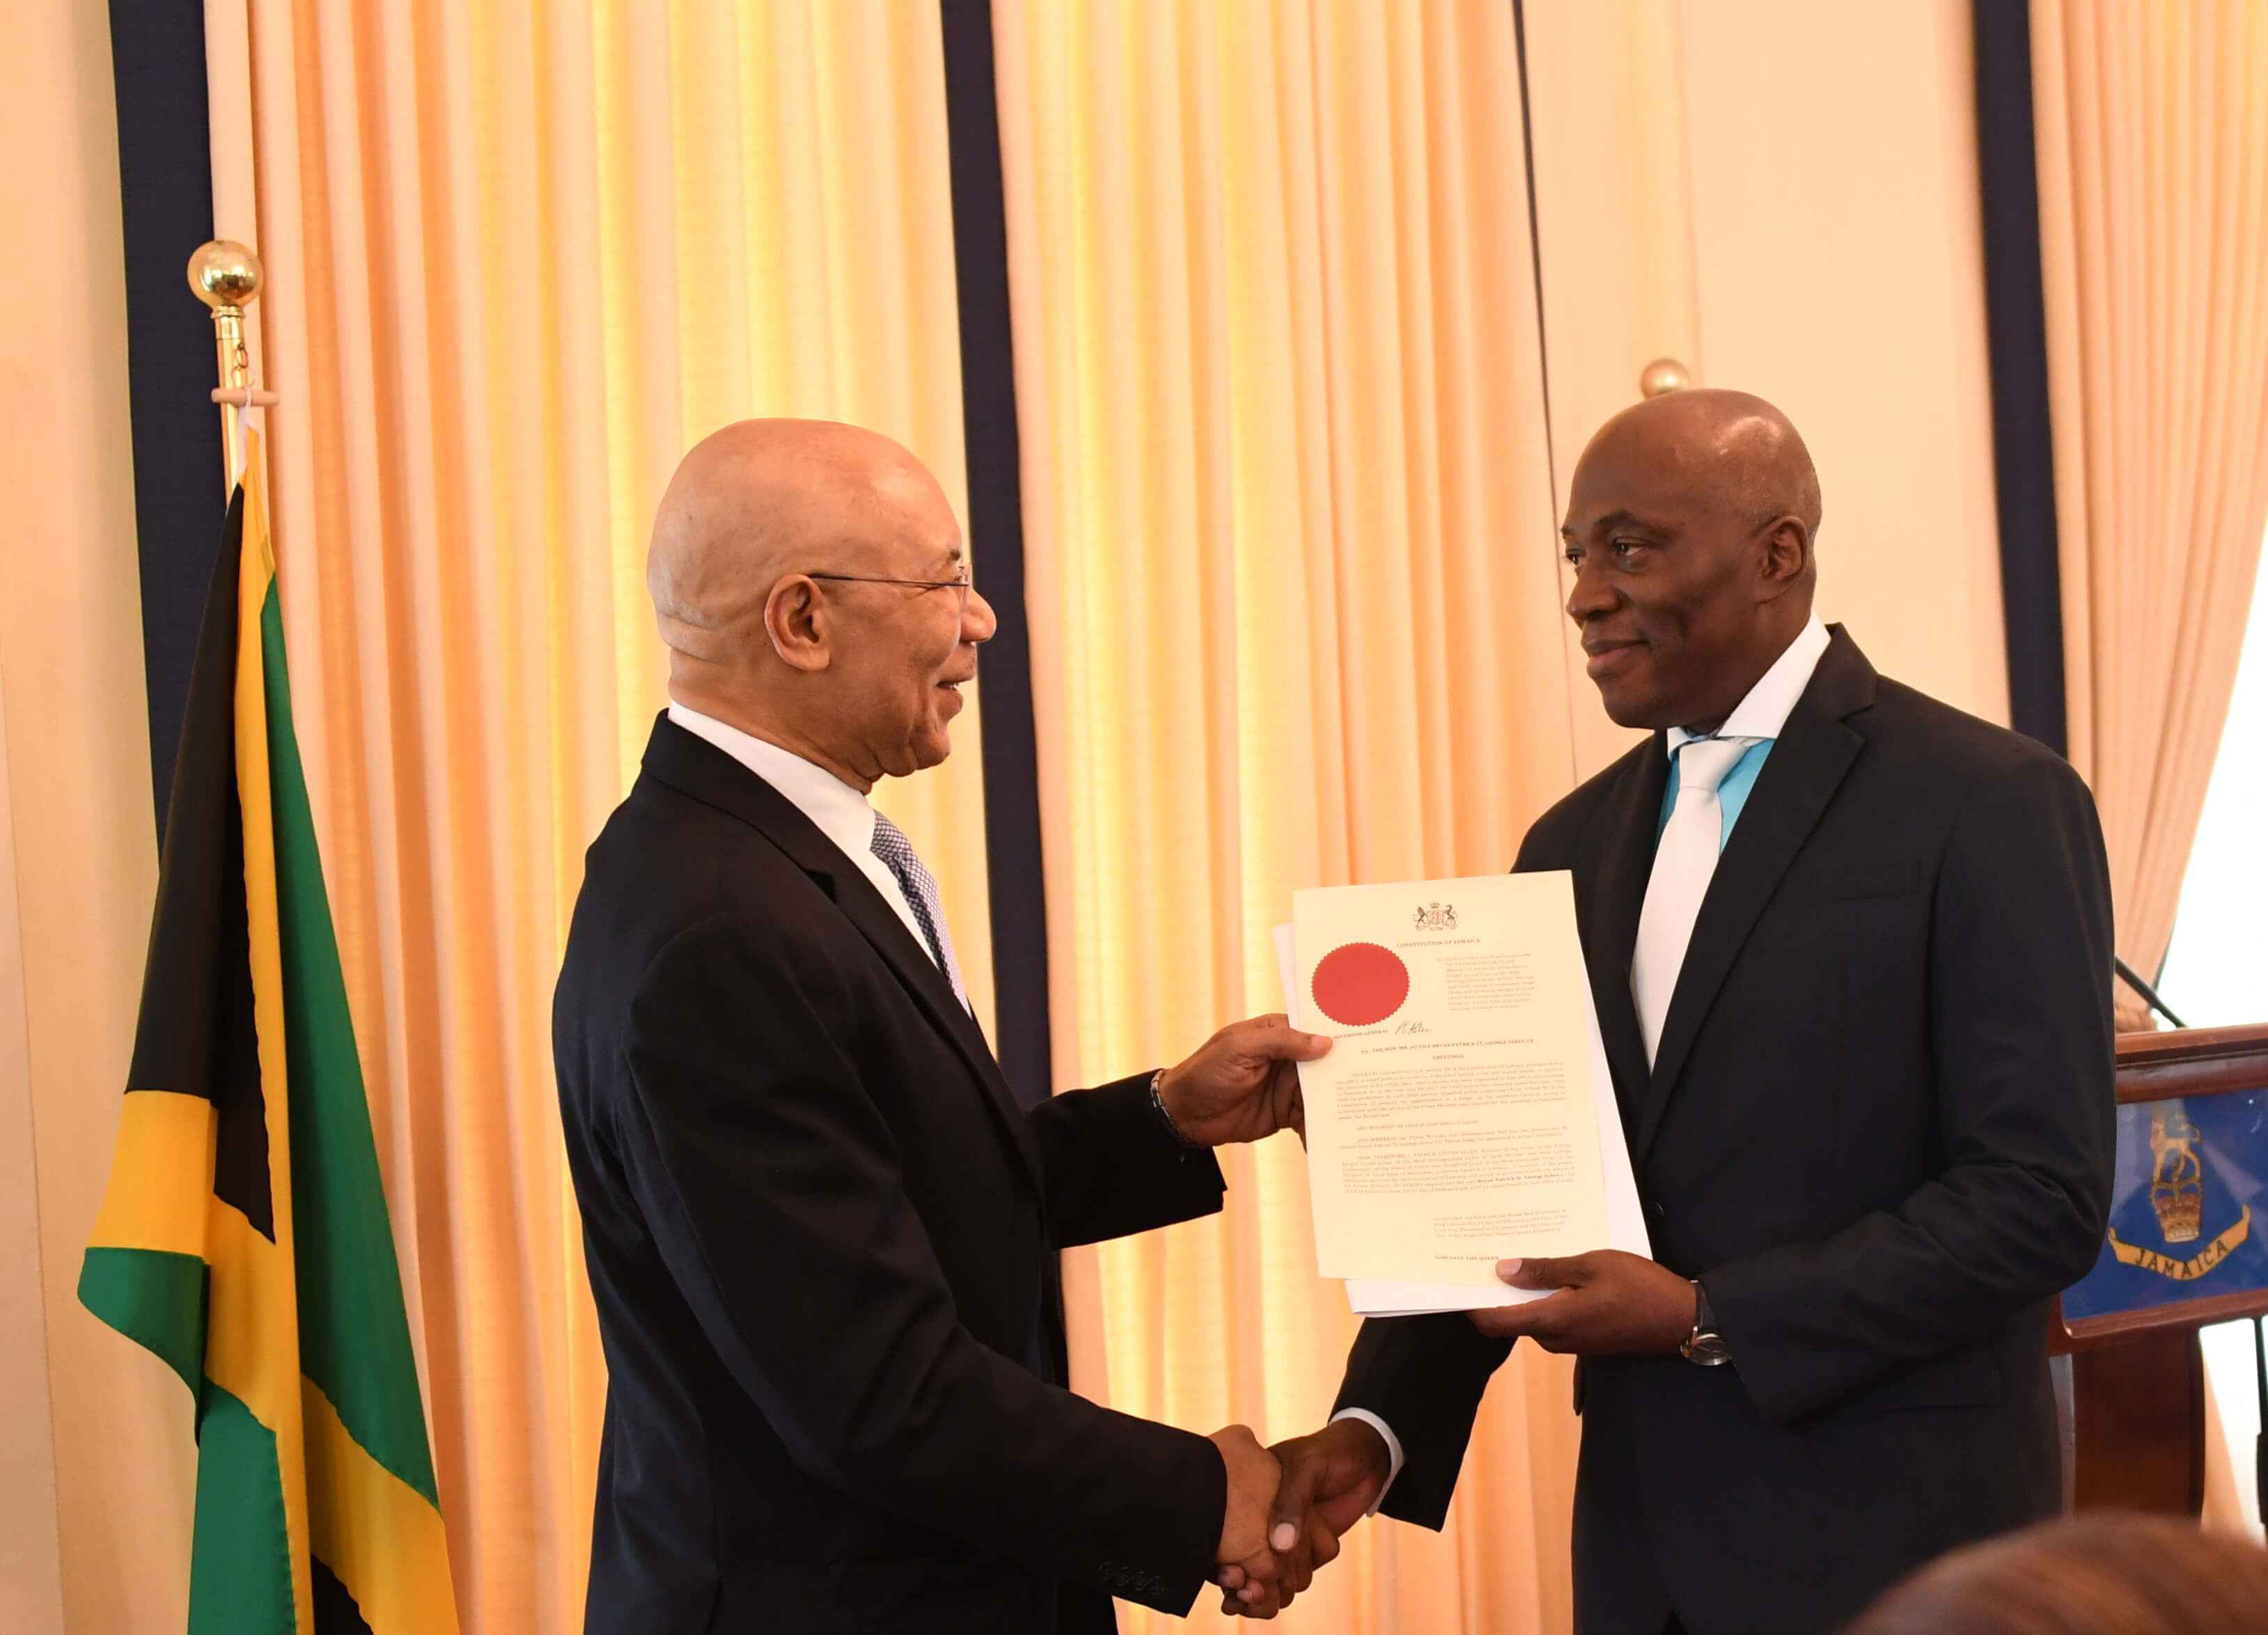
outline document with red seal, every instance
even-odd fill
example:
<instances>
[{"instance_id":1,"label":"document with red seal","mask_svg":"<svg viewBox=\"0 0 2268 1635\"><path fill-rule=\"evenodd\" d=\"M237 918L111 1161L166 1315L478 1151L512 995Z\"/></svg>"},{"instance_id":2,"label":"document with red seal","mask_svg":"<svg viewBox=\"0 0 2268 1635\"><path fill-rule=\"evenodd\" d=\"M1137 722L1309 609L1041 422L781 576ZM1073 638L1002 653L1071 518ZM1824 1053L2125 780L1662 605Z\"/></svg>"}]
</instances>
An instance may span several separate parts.
<instances>
[{"instance_id":1,"label":"document with red seal","mask_svg":"<svg viewBox=\"0 0 2268 1635\"><path fill-rule=\"evenodd\" d=\"M1351 1303L1365 1313L1472 1308L1524 1298L1495 1278L1494 1265L1504 1257L1570 1255L1607 1247L1649 1252L1599 1038L1566 873L1548 873L1300 891L1292 924L1278 936L1294 1024L1335 1039L1332 1053L1301 1068L1318 1271L1349 1281Z\"/></svg>"}]
</instances>

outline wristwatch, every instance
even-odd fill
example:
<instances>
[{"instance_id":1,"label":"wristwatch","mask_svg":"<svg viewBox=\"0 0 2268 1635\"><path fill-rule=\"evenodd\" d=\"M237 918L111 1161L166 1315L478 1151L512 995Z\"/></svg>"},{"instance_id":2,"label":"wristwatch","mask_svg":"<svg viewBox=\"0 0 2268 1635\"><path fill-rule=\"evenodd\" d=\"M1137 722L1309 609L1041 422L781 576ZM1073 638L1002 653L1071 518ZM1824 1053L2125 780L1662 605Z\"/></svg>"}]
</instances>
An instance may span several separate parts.
<instances>
[{"instance_id":1,"label":"wristwatch","mask_svg":"<svg viewBox=\"0 0 2268 1635\"><path fill-rule=\"evenodd\" d=\"M1731 1360L1730 1350L1723 1337L1717 1332L1705 1291L1697 1280L1693 1280L1696 1300L1696 1316L1692 1332L1680 1348L1682 1355L1688 1360L1698 1366L1711 1367L1720 1366Z\"/></svg>"}]
</instances>

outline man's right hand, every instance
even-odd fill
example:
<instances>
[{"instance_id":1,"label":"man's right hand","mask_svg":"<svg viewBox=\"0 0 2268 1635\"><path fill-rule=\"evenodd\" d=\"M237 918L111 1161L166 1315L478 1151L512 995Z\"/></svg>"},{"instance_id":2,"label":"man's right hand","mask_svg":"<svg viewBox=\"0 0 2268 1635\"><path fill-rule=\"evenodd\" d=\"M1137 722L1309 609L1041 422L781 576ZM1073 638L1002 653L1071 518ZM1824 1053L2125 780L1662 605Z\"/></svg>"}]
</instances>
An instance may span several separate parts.
<instances>
[{"instance_id":1,"label":"man's right hand","mask_svg":"<svg viewBox=\"0 0 2268 1635\"><path fill-rule=\"evenodd\" d=\"M1309 1436L1281 1441L1270 1450L1280 1462L1283 1476L1269 1513L1268 1572L1264 1577L1227 1567L1221 1576L1224 1612L1268 1619L1310 1584L1314 1570L1336 1558L1340 1538L1375 1505L1391 1473L1390 1454L1376 1429L1359 1418L1336 1421Z\"/></svg>"},{"instance_id":2,"label":"man's right hand","mask_svg":"<svg viewBox=\"0 0 2268 1635\"><path fill-rule=\"evenodd\" d=\"M1258 1586L1225 1587L1223 1611L1267 1618L1308 1585L1316 1568L1332 1561L1339 1552L1339 1539L1376 1504L1392 1469L1385 1439L1368 1423L1351 1418L1331 1423L1313 1434L1277 1443L1270 1451L1279 1460L1284 1473L1270 1509L1269 1545L1277 1572L1272 1581Z\"/></svg>"},{"instance_id":3,"label":"man's right hand","mask_svg":"<svg viewBox=\"0 0 2268 1635\"><path fill-rule=\"evenodd\" d=\"M1280 1482L1283 1467L1247 1426L1232 1424L1210 1436L1220 1453L1227 1473L1227 1496L1221 1536L1215 1556L1218 1565L1234 1568L1238 1587L1225 1592L1225 1607L1231 1611L1243 1611L1268 1601L1278 1572L1266 1540L1271 1509Z\"/></svg>"}]
</instances>

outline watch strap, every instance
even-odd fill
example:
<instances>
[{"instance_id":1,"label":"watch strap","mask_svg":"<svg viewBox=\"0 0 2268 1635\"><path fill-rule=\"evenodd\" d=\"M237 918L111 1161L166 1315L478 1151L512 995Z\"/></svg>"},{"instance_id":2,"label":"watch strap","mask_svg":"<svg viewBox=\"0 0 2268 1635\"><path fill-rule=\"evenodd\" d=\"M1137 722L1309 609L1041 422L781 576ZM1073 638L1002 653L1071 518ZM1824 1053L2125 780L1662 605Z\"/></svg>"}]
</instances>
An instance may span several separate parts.
<instances>
[{"instance_id":1,"label":"watch strap","mask_svg":"<svg viewBox=\"0 0 2268 1635\"><path fill-rule=\"evenodd\" d=\"M1697 1279L1694 1279L1696 1310L1694 1327L1689 1337L1680 1348L1681 1355L1697 1366L1714 1367L1730 1361L1730 1351L1722 1336L1717 1330L1705 1287Z\"/></svg>"}]
</instances>

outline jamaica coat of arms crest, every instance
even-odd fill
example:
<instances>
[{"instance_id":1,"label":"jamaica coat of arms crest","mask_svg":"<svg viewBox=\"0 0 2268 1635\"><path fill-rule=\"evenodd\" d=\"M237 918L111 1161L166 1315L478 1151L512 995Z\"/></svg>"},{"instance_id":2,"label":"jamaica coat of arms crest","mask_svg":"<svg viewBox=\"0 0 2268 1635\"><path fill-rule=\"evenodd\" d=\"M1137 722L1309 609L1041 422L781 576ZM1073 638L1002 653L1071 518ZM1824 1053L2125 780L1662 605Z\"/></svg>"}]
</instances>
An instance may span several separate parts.
<instances>
[{"instance_id":1,"label":"jamaica coat of arms crest","mask_svg":"<svg viewBox=\"0 0 2268 1635\"><path fill-rule=\"evenodd\" d=\"M2168 1247L2193 1243L2201 1236L2205 1204L2205 1175L2196 1147L2201 1136L2176 1101L2152 1106L2149 1143L2153 1162L2150 1198L2162 1239ZM2186 1259L2122 1241L2114 1229L2107 1234L2108 1246L2118 1261L2179 1281L2191 1281L2211 1270L2248 1239L2252 1212L2247 1204L2233 1224Z\"/></svg>"}]
</instances>

